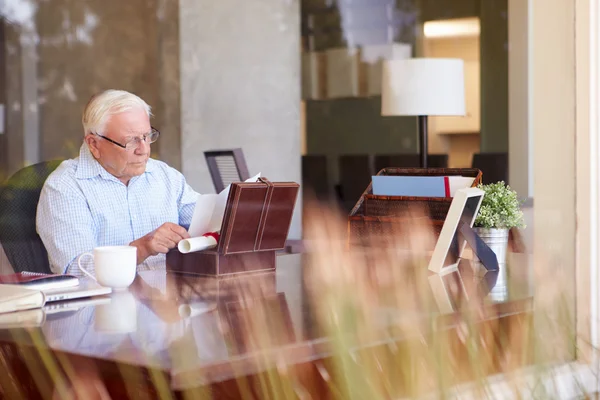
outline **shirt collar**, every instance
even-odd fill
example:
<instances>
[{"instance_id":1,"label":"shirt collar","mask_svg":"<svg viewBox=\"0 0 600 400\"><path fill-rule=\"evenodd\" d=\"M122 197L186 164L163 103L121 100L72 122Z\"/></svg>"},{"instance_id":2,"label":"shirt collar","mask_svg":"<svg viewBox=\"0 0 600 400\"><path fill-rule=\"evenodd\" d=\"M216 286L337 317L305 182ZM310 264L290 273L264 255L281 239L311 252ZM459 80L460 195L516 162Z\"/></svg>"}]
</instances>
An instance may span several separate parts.
<instances>
[{"instance_id":1,"label":"shirt collar","mask_svg":"<svg viewBox=\"0 0 600 400\"><path fill-rule=\"evenodd\" d=\"M94 158L89 149L87 143L84 142L80 148L79 159L76 174L76 178L81 179L87 179L99 176L105 179L114 180L118 180L118 179L105 170L99 162ZM155 169L155 160L149 159L147 163L145 172L152 173Z\"/></svg>"}]
</instances>

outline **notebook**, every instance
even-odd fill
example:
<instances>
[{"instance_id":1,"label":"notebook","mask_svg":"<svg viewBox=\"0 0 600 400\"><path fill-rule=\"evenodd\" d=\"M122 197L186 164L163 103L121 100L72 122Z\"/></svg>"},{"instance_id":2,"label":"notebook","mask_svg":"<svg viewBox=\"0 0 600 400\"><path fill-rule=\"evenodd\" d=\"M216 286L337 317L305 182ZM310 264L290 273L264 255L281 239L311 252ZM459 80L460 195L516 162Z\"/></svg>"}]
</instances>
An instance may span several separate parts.
<instances>
[{"instance_id":1,"label":"notebook","mask_svg":"<svg viewBox=\"0 0 600 400\"><path fill-rule=\"evenodd\" d=\"M46 303L60 301L76 299L88 297L98 296L111 293L113 289L99 285L96 281L89 278L82 278L77 286L62 288L55 288L42 290L46 298Z\"/></svg>"},{"instance_id":2,"label":"notebook","mask_svg":"<svg viewBox=\"0 0 600 400\"><path fill-rule=\"evenodd\" d=\"M32 289L44 290L49 289L53 289L78 286L79 280L76 276L70 275L49 274L33 272L20 272L7 275L0 275L0 284L9 284L23 286Z\"/></svg>"}]
</instances>

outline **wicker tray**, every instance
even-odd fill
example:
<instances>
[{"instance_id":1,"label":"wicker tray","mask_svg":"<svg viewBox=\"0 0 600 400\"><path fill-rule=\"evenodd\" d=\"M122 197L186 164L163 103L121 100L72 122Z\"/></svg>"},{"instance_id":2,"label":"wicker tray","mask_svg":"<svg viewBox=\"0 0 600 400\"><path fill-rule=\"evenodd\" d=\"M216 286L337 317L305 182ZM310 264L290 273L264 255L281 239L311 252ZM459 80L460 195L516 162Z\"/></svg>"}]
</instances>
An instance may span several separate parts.
<instances>
[{"instance_id":1,"label":"wicker tray","mask_svg":"<svg viewBox=\"0 0 600 400\"><path fill-rule=\"evenodd\" d=\"M372 194L372 184L370 184L349 214L348 229L348 241L350 245L365 244L374 240L379 243L385 244L385 238L403 234L403 226L408 218L415 218L415 211L422 215L424 224L430 224L433 232L439 235L453 198L390 196L378 196ZM441 168L437 169L405 168L384 168L376 175L401 176L462 176L475 178L472 187L477 186L481 181L482 174L480 170L472 168L458 169Z\"/></svg>"}]
</instances>

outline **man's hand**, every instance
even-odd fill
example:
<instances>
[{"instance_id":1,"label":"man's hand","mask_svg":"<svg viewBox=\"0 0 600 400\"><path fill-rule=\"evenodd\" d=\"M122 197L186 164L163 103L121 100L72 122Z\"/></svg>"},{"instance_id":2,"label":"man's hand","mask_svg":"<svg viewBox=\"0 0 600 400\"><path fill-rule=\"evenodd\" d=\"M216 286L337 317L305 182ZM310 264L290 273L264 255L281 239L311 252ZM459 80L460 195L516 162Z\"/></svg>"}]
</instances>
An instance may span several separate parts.
<instances>
[{"instance_id":1,"label":"man's hand","mask_svg":"<svg viewBox=\"0 0 600 400\"><path fill-rule=\"evenodd\" d=\"M140 238L132 242L130 245L137 247L137 261L138 265L143 262L146 258L160 253L165 254L171 249L175 248L180 241L190 237L186 229L176 224L167 222L165 223L155 230Z\"/></svg>"}]
</instances>

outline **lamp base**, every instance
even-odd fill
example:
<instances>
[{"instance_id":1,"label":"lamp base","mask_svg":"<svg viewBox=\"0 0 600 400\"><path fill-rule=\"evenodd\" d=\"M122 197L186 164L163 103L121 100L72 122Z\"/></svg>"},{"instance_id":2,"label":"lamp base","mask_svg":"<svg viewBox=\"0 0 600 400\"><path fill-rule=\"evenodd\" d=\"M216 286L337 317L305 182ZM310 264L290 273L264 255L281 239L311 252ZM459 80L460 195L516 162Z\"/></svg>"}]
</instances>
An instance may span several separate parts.
<instances>
[{"instance_id":1,"label":"lamp base","mask_svg":"<svg viewBox=\"0 0 600 400\"><path fill-rule=\"evenodd\" d=\"M420 155L420 168L427 168L428 142L427 143L428 137L428 125L427 127L428 121L428 116L418 116L419 141Z\"/></svg>"}]
</instances>

